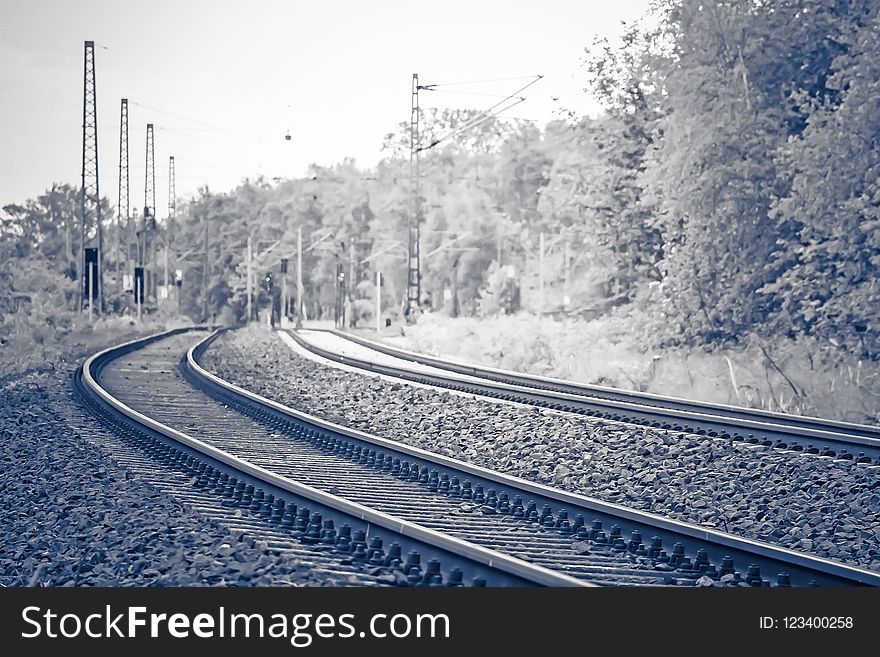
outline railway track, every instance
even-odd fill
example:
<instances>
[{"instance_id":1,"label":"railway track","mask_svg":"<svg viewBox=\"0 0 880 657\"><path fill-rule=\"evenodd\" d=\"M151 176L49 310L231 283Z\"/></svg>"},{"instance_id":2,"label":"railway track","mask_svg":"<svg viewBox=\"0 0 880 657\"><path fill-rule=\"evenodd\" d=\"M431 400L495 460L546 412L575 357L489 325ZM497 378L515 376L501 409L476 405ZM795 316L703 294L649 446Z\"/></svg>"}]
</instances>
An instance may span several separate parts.
<instances>
[{"instance_id":1,"label":"railway track","mask_svg":"<svg viewBox=\"0 0 880 657\"><path fill-rule=\"evenodd\" d=\"M199 483L226 498L228 504L256 511L281 525L289 506L309 506L310 514L287 517L290 530L337 551L339 534L341 524L364 527L357 540L361 554L381 535L383 551L393 542L419 554L402 571L411 583L457 583L465 572L491 584L690 585L715 581L756 586L879 584L878 574L554 489L338 426L286 407L225 382L201 368L197 361L216 334L194 343L193 335L173 334L101 353L86 363L84 371L95 371L93 393L133 424L192 452ZM423 555L433 555L427 572L415 567ZM351 550L351 540L345 539L341 548Z\"/></svg>"},{"instance_id":2,"label":"railway track","mask_svg":"<svg viewBox=\"0 0 880 657\"><path fill-rule=\"evenodd\" d=\"M85 361L74 384L103 418L139 436L132 441L162 466L177 468L198 492L193 501L215 513L219 504L242 530L260 529L276 550L294 552L292 540L325 552L322 569L361 577L356 583L365 583L364 568L382 581L390 576L396 584L422 585L573 586L584 582L426 528L331 493L335 484L322 491L303 483L296 464L285 463L285 453L278 448L284 441L276 428L259 423L235 411L185 381L180 359L198 338L185 331L178 330L107 349ZM337 469L337 475L344 480L347 472ZM246 461L241 454L256 458Z\"/></svg>"},{"instance_id":3,"label":"railway track","mask_svg":"<svg viewBox=\"0 0 880 657\"><path fill-rule=\"evenodd\" d=\"M814 454L819 457L837 459L868 467L880 466L880 427L841 422L682 399L569 382L447 360L403 350L337 330L310 329L303 331L285 331L302 347L324 358L366 370L429 385L510 401L516 401L551 409L664 429L744 442L769 448ZM385 357L382 361L370 357L368 352L344 355L316 344L308 336L322 333L328 333ZM423 369L413 370L412 363Z\"/></svg>"},{"instance_id":4,"label":"railway track","mask_svg":"<svg viewBox=\"0 0 880 657\"><path fill-rule=\"evenodd\" d=\"M693 584L703 576L762 585L776 584L819 585L878 584L880 575L809 556L549 488L342 427L296 411L222 381L198 366L198 358L215 336L210 336L189 350L183 372L188 381L274 432L266 442L255 440L255 432L249 432L247 445L231 435L221 446L265 468L435 530L592 583L605 584Z\"/></svg>"},{"instance_id":5,"label":"railway track","mask_svg":"<svg viewBox=\"0 0 880 657\"><path fill-rule=\"evenodd\" d=\"M240 507L230 508L227 499L208 486L198 485L200 461L195 453L191 463L177 455L189 453L142 428L120 420L115 413L83 392L82 370L77 370L76 386L80 403L68 419L82 431L89 431L95 416L107 430L98 439L92 431L92 440L97 438L105 449L112 451L114 460L139 479L172 496L198 513L206 521L220 524L241 540L251 540L262 545L271 557L294 567L272 568L274 586L301 585L301 578L292 573L306 569L310 577L334 585L380 586L395 582L393 576L377 577L372 566L349 559L345 553L331 554L321 547L304 543L277 522L266 522L265 516ZM220 584L229 576L234 579L238 572L211 576L199 583ZM248 564L241 564L239 573L251 570ZM228 543L228 549L233 552L235 543Z\"/></svg>"}]
</instances>

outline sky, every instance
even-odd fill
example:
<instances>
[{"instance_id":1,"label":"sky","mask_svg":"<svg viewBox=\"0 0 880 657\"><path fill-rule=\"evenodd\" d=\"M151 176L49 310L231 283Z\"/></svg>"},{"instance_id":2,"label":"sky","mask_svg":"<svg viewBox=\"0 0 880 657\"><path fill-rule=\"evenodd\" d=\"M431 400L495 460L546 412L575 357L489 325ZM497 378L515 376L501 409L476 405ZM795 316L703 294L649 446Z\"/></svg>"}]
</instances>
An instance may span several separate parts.
<instances>
[{"instance_id":1,"label":"sky","mask_svg":"<svg viewBox=\"0 0 880 657\"><path fill-rule=\"evenodd\" d=\"M598 35L614 39L621 33L621 21L634 22L646 12L650 0L446 0L428 3L415 0L277 0L116 0L0 0L0 206L38 196L54 182L81 183L83 41L95 41L100 193L116 205L118 187L120 98L129 98L130 193L132 213L144 205L146 123L154 123L158 215L167 213L168 157L175 156L177 197L186 199L206 184L213 191L227 191L246 178L288 178L303 175L311 163L328 166L351 156L362 166L373 166L381 157L382 137L409 119L412 73L424 85L482 81L419 94L422 107L487 108L540 73L545 77L526 91L527 100L501 116L533 119L544 125L562 107L593 114L599 106L585 91L584 49Z\"/></svg>"}]
</instances>

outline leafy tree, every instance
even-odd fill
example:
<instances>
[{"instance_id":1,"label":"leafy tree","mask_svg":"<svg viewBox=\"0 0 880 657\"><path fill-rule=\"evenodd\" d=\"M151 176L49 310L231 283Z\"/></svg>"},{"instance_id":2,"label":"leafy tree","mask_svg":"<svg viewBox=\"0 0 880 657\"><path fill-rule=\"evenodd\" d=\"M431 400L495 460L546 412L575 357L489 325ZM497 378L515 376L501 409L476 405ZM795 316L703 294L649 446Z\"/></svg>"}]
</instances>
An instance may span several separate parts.
<instances>
[{"instance_id":1,"label":"leafy tree","mask_svg":"<svg viewBox=\"0 0 880 657\"><path fill-rule=\"evenodd\" d=\"M870 20L843 39L833 65L834 73L825 79L824 86L835 94L803 109L810 115L802 134L787 144L780 157L791 174L790 192L774 204L774 214L781 237L771 266L780 274L760 291L778 302L774 329L784 334L793 332L819 336L859 354L876 358L880 353L880 290L877 283L880 272L880 120L880 21L876 7Z\"/></svg>"},{"instance_id":2,"label":"leafy tree","mask_svg":"<svg viewBox=\"0 0 880 657\"><path fill-rule=\"evenodd\" d=\"M78 190L70 185L53 184L51 188L35 199L29 199L22 204L9 204L3 207L3 213L0 217L0 331L5 335L32 333L39 342L57 328L63 329L72 323L78 304L79 285L75 282L80 250L79 219L78 215L79 197ZM105 212L109 211L109 204L103 199Z\"/></svg>"}]
</instances>

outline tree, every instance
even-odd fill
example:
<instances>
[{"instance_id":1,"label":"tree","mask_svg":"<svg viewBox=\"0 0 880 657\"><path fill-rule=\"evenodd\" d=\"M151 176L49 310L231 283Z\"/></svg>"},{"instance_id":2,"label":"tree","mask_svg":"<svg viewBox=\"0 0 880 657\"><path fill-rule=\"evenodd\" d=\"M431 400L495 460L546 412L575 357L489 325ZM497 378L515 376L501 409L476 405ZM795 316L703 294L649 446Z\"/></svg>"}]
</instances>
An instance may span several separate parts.
<instances>
[{"instance_id":1,"label":"tree","mask_svg":"<svg viewBox=\"0 0 880 657\"><path fill-rule=\"evenodd\" d=\"M706 4L687 0L670 13L666 29L673 46L661 72L666 109L657 129L658 139L649 153L650 160L642 179L656 202L657 222L663 236L663 258L659 264L666 293L676 311L672 329L683 338L711 341L735 340L763 320L767 311L764 299L755 293L767 282L767 274L760 265L768 259L776 239L775 228L767 213L777 189L778 173L774 153L783 137L785 94L781 86L772 91L752 84L750 71L773 64L779 54L758 48L769 41L752 35L765 34L769 27L764 13L747 2L735 1Z\"/></svg>"},{"instance_id":2,"label":"tree","mask_svg":"<svg viewBox=\"0 0 880 657\"><path fill-rule=\"evenodd\" d=\"M760 291L775 300L774 329L779 332L815 335L863 356L877 358L880 352L880 173L880 21L877 7L863 24L841 40L840 53L833 61L833 74L825 78L824 86L832 95L805 101L804 112L810 114L802 133L785 145L780 158L791 172L790 191L774 204L773 213L781 237L770 266L779 274Z\"/></svg>"},{"instance_id":3,"label":"tree","mask_svg":"<svg viewBox=\"0 0 880 657\"><path fill-rule=\"evenodd\" d=\"M0 219L0 330L6 335L31 332L38 340L48 331L69 325L77 306L78 285L75 281L80 252L78 214L79 191L71 185L56 184L35 199L29 199L22 204L9 204L4 207ZM105 198L101 200L106 209L110 207Z\"/></svg>"}]
</instances>

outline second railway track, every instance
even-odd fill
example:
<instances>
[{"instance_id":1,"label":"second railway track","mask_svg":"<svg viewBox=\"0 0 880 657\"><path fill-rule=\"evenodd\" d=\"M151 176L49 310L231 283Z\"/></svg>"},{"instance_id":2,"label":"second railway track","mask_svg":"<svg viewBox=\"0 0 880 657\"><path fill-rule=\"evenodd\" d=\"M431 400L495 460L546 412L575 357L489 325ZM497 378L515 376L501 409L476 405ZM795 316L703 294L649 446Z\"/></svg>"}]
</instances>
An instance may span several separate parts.
<instances>
[{"instance_id":1,"label":"second railway track","mask_svg":"<svg viewBox=\"0 0 880 657\"><path fill-rule=\"evenodd\" d=\"M340 499L425 530L424 535L403 537L427 544L431 538L449 537L435 546L447 568L454 563L459 572L479 572L490 584L531 583L562 585L580 582L604 585L691 585L702 579L755 586L880 584L879 574L663 518L546 487L348 429L290 409L224 382L201 368L197 360L214 336L199 340L186 332L155 340L102 363L98 377L99 386L137 411L138 415L206 444L211 458L223 453L252 466L252 475L266 478L266 489L296 481L306 490L324 492L324 502ZM319 514L318 523L300 527L302 537L333 546L337 532L332 522L327 527ZM243 485L231 489L233 503L240 505L246 494L249 507L260 509L262 496ZM431 565L434 583L447 581L449 573ZM374 535L393 533L392 525L370 530ZM222 476L212 474L216 490Z\"/></svg>"},{"instance_id":2,"label":"second railway track","mask_svg":"<svg viewBox=\"0 0 880 657\"><path fill-rule=\"evenodd\" d=\"M309 329L287 332L301 347L324 358L376 373L457 391L616 421L623 421L656 428L734 440L777 449L813 454L866 466L880 466L880 427L708 403L564 381L453 361L399 349L338 330ZM344 355L309 338L326 333L361 349Z\"/></svg>"}]
</instances>

